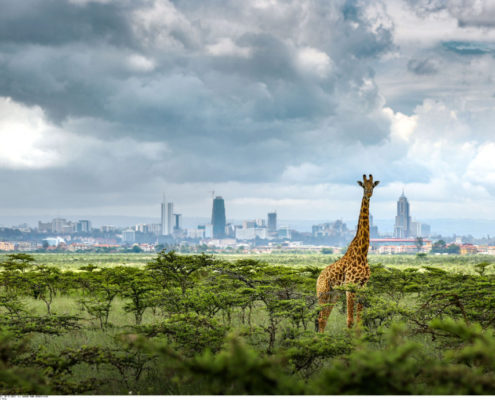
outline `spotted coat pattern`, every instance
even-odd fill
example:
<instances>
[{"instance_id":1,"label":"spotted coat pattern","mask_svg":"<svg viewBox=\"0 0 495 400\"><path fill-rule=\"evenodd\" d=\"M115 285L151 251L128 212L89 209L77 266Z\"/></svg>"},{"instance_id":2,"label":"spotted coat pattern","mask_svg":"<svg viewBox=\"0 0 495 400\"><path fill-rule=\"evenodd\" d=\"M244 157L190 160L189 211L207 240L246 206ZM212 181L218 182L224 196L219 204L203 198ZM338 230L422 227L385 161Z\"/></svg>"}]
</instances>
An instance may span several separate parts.
<instances>
[{"instance_id":1,"label":"spotted coat pattern","mask_svg":"<svg viewBox=\"0 0 495 400\"><path fill-rule=\"evenodd\" d=\"M319 304L323 307L319 313L318 322L318 328L319 332L324 332L328 318L339 296L339 292L333 290L334 287L350 284L355 284L359 286L365 285L370 277L370 271L367 259L367 255L369 246L369 203L373 192L373 188L378 185L379 181L373 182L372 174L368 180L363 174L363 182L358 181L358 184L363 187L364 191L359 218L358 228L355 236L348 248L346 254L336 262L328 266L322 271L317 280L316 290ZM354 300L355 296L354 292L346 291L347 309L347 325L350 329L353 325L354 311ZM359 324L362 308L362 304L358 302L356 309L356 319Z\"/></svg>"}]
</instances>

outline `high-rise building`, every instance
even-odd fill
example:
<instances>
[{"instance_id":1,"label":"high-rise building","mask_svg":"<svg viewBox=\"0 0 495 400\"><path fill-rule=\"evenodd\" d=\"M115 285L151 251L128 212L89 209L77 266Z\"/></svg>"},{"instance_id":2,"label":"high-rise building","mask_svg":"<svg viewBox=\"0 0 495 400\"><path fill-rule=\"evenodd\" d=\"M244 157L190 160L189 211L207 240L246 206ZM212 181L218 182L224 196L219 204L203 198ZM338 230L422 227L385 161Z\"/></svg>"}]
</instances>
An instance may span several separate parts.
<instances>
[{"instance_id":1,"label":"high-rise building","mask_svg":"<svg viewBox=\"0 0 495 400\"><path fill-rule=\"evenodd\" d=\"M169 202L167 203L164 195L161 205L161 224L162 228L161 233L163 235L171 235L173 232L173 203Z\"/></svg>"},{"instance_id":2,"label":"high-rise building","mask_svg":"<svg viewBox=\"0 0 495 400\"><path fill-rule=\"evenodd\" d=\"M102 226L101 227L101 231L104 232L113 232L117 230L117 228L115 226L111 225L104 225Z\"/></svg>"},{"instance_id":3,"label":"high-rise building","mask_svg":"<svg viewBox=\"0 0 495 400\"><path fill-rule=\"evenodd\" d=\"M173 214L174 220L173 232L177 232L181 231L182 219L182 215L180 214Z\"/></svg>"},{"instance_id":4,"label":"high-rise building","mask_svg":"<svg viewBox=\"0 0 495 400\"><path fill-rule=\"evenodd\" d=\"M157 236L160 235L161 235L161 224L155 223L151 224L146 224L147 232Z\"/></svg>"},{"instance_id":5,"label":"high-rise building","mask_svg":"<svg viewBox=\"0 0 495 400\"><path fill-rule=\"evenodd\" d=\"M122 240L123 242L128 244L130 243L134 243L135 241L135 231L131 229L127 229L122 231Z\"/></svg>"},{"instance_id":6,"label":"high-rise building","mask_svg":"<svg viewBox=\"0 0 495 400\"><path fill-rule=\"evenodd\" d=\"M212 216L213 234L213 238L224 238L225 236L226 219L224 199L218 195L213 201Z\"/></svg>"},{"instance_id":7,"label":"high-rise building","mask_svg":"<svg viewBox=\"0 0 495 400\"><path fill-rule=\"evenodd\" d=\"M415 237L419 237L426 238L430 236L430 227L428 224L424 224L420 222L414 221L411 222L410 231L410 236Z\"/></svg>"},{"instance_id":8,"label":"high-rise building","mask_svg":"<svg viewBox=\"0 0 495 400\"><path fill-rule=\"evenodd\" d=\"M67 223L66 219L60 218L56 218L52 220L52 227L51 231L57 233L62 233L63 231L63 227L67 225Z\"/></svg>"},{"instance_id":9,"label":"high-rise building","mask_svg":"<svg viewBox=\"0 0 495 400\"><path fill-rule=\"evenodd\" d=\"M410 237L410 231L411 219L410 214L409 203L403 192L399 198L397 202L397 214L395 218L394 235L395 238L406 238Z\"/></svg>"},{"instance_id":10,"label":"high-rise building","mask_svg":"<svg viewBox=\"0 0 495 400\"><path fill-rule=\"evenodd\" d=\"M244 220L242 223L242 227L243 229L254 228L256 227L256 220Z\"/></svg>"},{"instance_id":11,"label":"high-rise building","mask_svg":"<svg viewBox=\"0 0 495 400\"><path fill-rule=\"evenodd\" d=\"M277 231L277 216L276 212L270 212L272 213L268 213L267 218L268 222L267 229L268 227L268 232L272 233Z\"/></svg>"},{"instance_id":12,"label":"high-rise building","mask_svg":"<svg viewBox=\"0 0 495 400\"><path fill-rule=\"evenodd\" d=\"M76 231L78 232L82 232L89 233L91 230L91 222L88 220L79 220L76 225Z\"/></svg>"},{"instance_id":13,"label":"high-rise building","mask_svg":"<svg viewBox=\"0 0 495 400\"><path fill-rule=\"evenodd\" d=\"M430 237L431 233L431 229L430 225L422 223L421 226L421 231L422 237L426 238Z\"/></svg>"},{"instance_id":14,"label":"high-rise building","mask_svg":"<svg viewBox=\"0 0 495 400\"><path fill-rule=\"evenodd\" d=\"M41 232L51 232L52 230L52 224L51 222L47 222L45 223L41 221L39 221L38 224L38 231Z\"/></svg>"},{"instance_id":15,"label":"high-rise building","mask_svg":"<svg viewBox=\"0 0 495 400\"><path fill-rule=\"evenodd\" d=\"M373 217L370 213L369 218L369 226L370 238L377 238L379 237L378 232L378 227L373 224Z\"/></svg>"}]
</instances>

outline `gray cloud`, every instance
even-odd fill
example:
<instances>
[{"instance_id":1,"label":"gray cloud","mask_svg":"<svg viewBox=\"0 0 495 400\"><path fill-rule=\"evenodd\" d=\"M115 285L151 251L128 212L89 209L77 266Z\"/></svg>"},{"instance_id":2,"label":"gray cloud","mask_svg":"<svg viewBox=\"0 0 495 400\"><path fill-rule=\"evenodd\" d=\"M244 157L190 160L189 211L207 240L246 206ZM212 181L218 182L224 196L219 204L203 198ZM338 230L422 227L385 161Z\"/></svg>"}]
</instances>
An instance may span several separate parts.
<instances>
[{"instance_id":1,"label":"gray cloud","mask_svg":"<svg viewBox=\"0 0 495 400\"><path fill-rule=\"evenodd\" d=\"M478 42L456 41L447 41L442 43L442 47L447 50L455 53L460 55L471 56L478 56L488 54L495 54L495 45L492 43Z\"/></svg>"},{"instance_id":2,"label":"gray cloud","mask_svg":"<svg viewBox=\"0 0 495 400\"><path fill-rule=\"evenodd\" d=\"M411 59L407 64L408 70L418 75L433 75L438 73L438 69L437 64L434 60L428 59L422 59L420 60L416 59Z\"/></svg>"},{"instance_id":3,"label":"gray cloud","mask_svg":"<svg viewBox=\"0 0 495 400\"><path fill-rule=\"evenodd\" d=\"M130 8L130 2L123 0L119 2L105 4L92 2L82 5L73 4L67 1L53 0L28 0L20 2L1 0L0 5L2 12L0 16L0 42L7 43L17 43L59 46L67 43L82 42L99 43L104 42L119 46L125 46L136 45L126 13ZM138 0L134 2L133 8L141 2Z\"/></svg>"},{"instance_id":4,"label":"gray cloud","mask_svg":"<svg viewBox=\"0 0 495 400\"><path fill-rule=\"evenodd\" d=\"M300 2L285 2L279 9L257 8L247 3L239 10L238 2L213 3L199 7L188 2L149 1L71 4L60 0L38 1L32 0L27 3L4 1L6 11L0 18L0 95L28 105L40 105L50 119L63 129L74 127L76 133L115 140L121 137L130 137L137 141L164 142L173 152L153 164L171 181L239 180L244 181L276 180L290 163L309 159L324 146L331 155L334 141L378 143L388 136L388 123L374 117L382 102L373 80L373 69L367 64L393 48L391 29L371 23L364 14L365 3L339 1L331 4L324 1L306 4L304 10ZM325 141L306 144L303 132L318 129L325 125ZM141 57L141 70L130 62L135 54ZM116 164L123 162L110 153L106 156ZM74 179L84 181L83 177L74 174Z\"/></svg>"},{"instance_id":5,"label":"gray cloud","mask_svg":"<svg viewBox=\"0 0 495 400\"><path fill-rule=\"evenodd\" d=\"M491 29L495 27L495 4L489 0L482 0L475 2L471 0L407 0L407 2L415 11L419 15L424 16L431 13L437 13L443 11L449 12L457 21L459 27L472 27L487 28Z\"/></svg>"},{"instance_id":6,"label":"gray cloud","mask_svg":"<svg viewBox=\"0 0 495 400\"><path fill-rule=\"evenodd\" d=\"M429 96L456 97L440 92L433 83L442 80L443 87L452 88L448 72L453 58L459 64L451 77L474 80L471 70L492 71L484 56L491 59L489 46L473 40L451 40L406 54L394 42L395 23L382 2L353 1L216 1L212 2L152 0L73 3L59 0L17 2L0 0L0 97L8 97L27 107L40 106L49 131L42 133L40 141L50 143L50 129L66 139L57 149L62 160L43 169L22 169L9 166L0 169L1 182L16 189L1 198L1 207L29 207L36 192L39 207L90 206L128 204L146 204L164 190L197 187L205 192L215 185L240 184L252 190L254 183L275 190L310 183L316 185L353 182L364 172L372 172L384 182L427 182L434 178L433 169L422 157L421 144L397 120L416 115L416 106ZM397 88L397 95L385 97L376 72L392 78L389 87ZM440 1L415 2L423 14L447 8ZM397 115L394 100L411 102L409 115ZM456 113L456 105L448 103L442 116ZM458 116L460 121L469 119L469 103ZM413 72L415 81L410 87L400 87L413 76L406 71ZM468 52L482 57L460 57ZM479 79L478 86L487 85Z\"/></svg>"}]
</instances>

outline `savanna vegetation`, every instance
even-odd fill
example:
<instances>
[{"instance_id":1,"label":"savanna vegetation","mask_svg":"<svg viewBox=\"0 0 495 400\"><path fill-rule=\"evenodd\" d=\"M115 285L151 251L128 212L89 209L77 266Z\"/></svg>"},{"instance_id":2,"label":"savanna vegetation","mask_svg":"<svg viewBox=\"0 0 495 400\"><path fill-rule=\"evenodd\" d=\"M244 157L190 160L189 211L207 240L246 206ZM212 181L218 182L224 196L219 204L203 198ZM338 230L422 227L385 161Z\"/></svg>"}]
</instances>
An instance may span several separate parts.
<instances>
[{"instance_id":1,"label":"savanna vegetation","mask_svg":"<svg viewBox=\"0 0 495 400\"><path fill-rule=\"evenodd\" d=\"M315 320L319 310L315 295L315 281L321 269L339 256L334 254L222 256L200 255L181 255L171 251L157 254L95 255L45 255L7 254L0 257L0 394L398 394L495 394L495 259L487 256L370 256L372 277L365 289L337 288L357 291L357 296L365 305L361 326L350 330L345 327L345 295L341 297L331 316L325 334L315 333Z\"/></svg>"}]
</instances>

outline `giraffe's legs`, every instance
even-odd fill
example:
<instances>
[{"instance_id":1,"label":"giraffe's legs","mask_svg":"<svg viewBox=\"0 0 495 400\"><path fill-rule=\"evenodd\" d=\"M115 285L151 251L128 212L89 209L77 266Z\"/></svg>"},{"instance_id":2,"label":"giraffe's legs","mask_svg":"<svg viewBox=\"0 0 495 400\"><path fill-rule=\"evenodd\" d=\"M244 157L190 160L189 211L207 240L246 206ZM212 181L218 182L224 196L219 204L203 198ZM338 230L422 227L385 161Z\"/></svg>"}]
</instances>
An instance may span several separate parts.
<instances>
[{"instance_id":1,"label":"giraffe's legs","mask_svg":"<svg viewBox=\"0 0 495 400\"><path fill-rule=\"evenodd\" d=\"M351 328L353 324L354 312L354 301L355 293L347 291L346 293L347 307L347 328ZM358 303L358 307L359 309L359 305Z\"/></svg>"},{"instance_id":2,"label":"giraffe's legs","mask_svg":"<svg viewBox=\"0 0 495 400\"><path fill-rule=\"evenodd\" d=\"M328 305L321 309L319 313L318 322L318 332L323 333L325 329L328 318L332 310L332 306ZM319 305L324 305L329 303L330 299L330 294L328 293L321 293L318 297L318 301Z\"/></svg>"},{"instance_id":3,"label":"giraffe's legs","mask_svg":"<svg viewBox=\"0 0 495 400\"><path fill-rule=\"evenodd\" d=\"M332 293L331 288L327 292L319 293L318 298L318 302L320 306L327 305L319 312L318 323L318 330L321 334L324 332L329 316L332 310L335 305L337 297L338 297L338 293Z\"/></svg>"},{"instance_id":4,"label":"giraffe's legs","mask_svg":"<svg viewBox=\"0 0 495 400\"><path fill-rule=\"evenodd\" d=\"M359 328L361 321L361 315L363 307L363 304L360 302L357 303L356 312L356 323L358 326Z\"/></svg>"}]
</instances>

